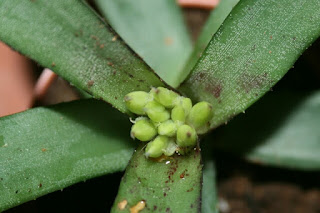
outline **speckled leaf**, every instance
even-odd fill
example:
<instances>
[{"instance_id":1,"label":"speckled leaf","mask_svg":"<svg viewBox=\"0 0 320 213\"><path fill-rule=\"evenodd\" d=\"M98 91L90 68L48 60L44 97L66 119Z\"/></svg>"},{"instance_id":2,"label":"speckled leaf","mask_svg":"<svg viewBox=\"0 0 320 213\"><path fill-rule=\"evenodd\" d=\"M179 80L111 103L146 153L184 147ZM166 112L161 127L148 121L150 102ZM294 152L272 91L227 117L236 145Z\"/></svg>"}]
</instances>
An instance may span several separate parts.
<instances>
[{"instance_id":1,"label":"speckled leaf","mask_svg":"<svg viewBox=\"0 0 320 213\"><path fill-rule=\"evenodd\" d=\"M286 93L273 93L269 94L251 108L244 114L231 121L228 125L217 130L212 136L207 138L208 142L217 144L220 149L230 152L241 154L248 159L256 163L307 170L320 170L320 160L319 156L320 150L320 91L306 94Z\"/></svg>"},{"instance_id":2,"label":"speckled leaf","mask_svg":"<svg viewBox=\"0 0 320 213\"><path fill-rule=\"evenodd\" d=\"M8 44L15 49L33 59L45 67L49 68L79 88L91 94L96 98L102 99L110 103L122 112L127 112L123 100L124 95L135 90L149 90L151 85L154 86L164 85L159 79L144 62L129 49L126 45L83 1L73 0L56 0L52 1L42 0L28 0L24 1L18 0L2 0L0 3L0 39Z\"/></svg>"},{"instance_id":3,"label":"speckled leaf","mask_svg":"<svg viewBox=\"0 0 320 213\"><path fill-rule=\"evenodd\" d=\"M218 31L213 37L205 51L189 77L180 87L180 91L189 96L195 101L203 100L212 103L215 113L210 127L214 128L226 122L237 114L243 111L268 91L289 70L300 55L320 34L320 1L316 0L271 0L267 1L261 0L243 0L238 3L224 22Z\"/></svg>"},{"instance_id":4,"label":"speckled leaf","mask_svg":"<svg viewBox=\"0 0 320 213\"><path fill-rule=\"evenodd\" d=\"M180 79L179 83L181 83L185 79L197 62L201 56L203 52L209 43L212 37L217 31L223 22L229 14L234 6L240 1L238 0L223 0L221 1L220 1L217 7L211 12L209 17L204 27L203 28L201 33L196 43L193 51L191 56L184 69L185 69L183 73L180 75L179 79Z\"/></svg>"},{"instance_id":5,"label":"speckled leaf","mask_svg":"<svg viewBox=\"0 0 320 213\"><path fill-rule=\"evenodd\" d=\"M185 212L183 213L199 212L200 208L202 172L201 157L200 152L196 150L185 156L178 156L176 155L161 162L156 162L145 158L144 151L141 146L140 146L135 153L128 166L125 174L120 185L120 188L112 210L113 213L118 212L127 212L140 201L145 200L146 206L142 212ZM121 204L124 200L127 204L123 210L121 210Z\"/></svg>"},{"instance_id":6,"label":"speckled leaf","mask_svg":"<svg viewBox=\"0 0 320 213\"><path fill-rule=\"evenodd\" d=\"M119 34L167 83L174 87L179 85L178 79L183 73L183 68L192 50L192 46L183 19L181 12L175 1L171 0L116 0L95 0L99 9L111 25Z\"/></svg>"},{"instance_id":7,"label":"speckled leaf","mask_svg":"<svg viewBox=\"0 0 320 213\"><path fill-rule=\"evenodd\" d=\"M37 108L7 117L0 118L0 211L7 209L51 192L62 189L72 184L98 176L124 170L131 156L135 143L129 138L130 123L126 117L106 104L98 101L90 100L84 100L45 108Z\"/></svg>"}]
</instances>

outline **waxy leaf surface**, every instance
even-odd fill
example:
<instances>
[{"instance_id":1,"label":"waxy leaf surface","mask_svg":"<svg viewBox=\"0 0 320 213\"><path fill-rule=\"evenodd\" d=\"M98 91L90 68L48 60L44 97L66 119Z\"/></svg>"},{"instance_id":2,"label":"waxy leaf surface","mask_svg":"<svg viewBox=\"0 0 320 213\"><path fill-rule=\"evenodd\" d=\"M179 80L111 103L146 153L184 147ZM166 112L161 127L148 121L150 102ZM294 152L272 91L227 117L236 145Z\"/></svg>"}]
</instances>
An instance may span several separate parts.
<instances>
[{"instance_id":1,"label":"waxy leaf surface","mask_svg":"<svg viewBox=\"0 0 320 213\"><path fill-rule=\"evenodd\" d=\"M183 75L183 68L192 50L191 42L180 10L175 1L171 0L115 0L96 0L97 5L101 12L107 19L110 24L123 39L146 61L165 82L174 87L179 85L178 79Z\"/></svg>"},{"instance_id":2,"label":"waxy leaf surface","mask_svg":"<svg viewBox=\"0 0 320 213\"><path fill-rule=\"evenodd\" d=\"M320 160L319 156L320 150L320 92L313 92L301 94L285 92L279 93L273 92L254 105L246 113L241 115L230 122L227 126L219 128L214 134L205 139L209 143L214 143L219 148L225 151L239 154L248 159L256 163L297 169L306 170L320 170Z\"/></svg>"},{"instance_id":3,"label":"waxy leaf surface","mask_svg":"<svg viewBox=\"0 0 320 213\"><path fill-rule=\"evenodd\" d=\"M127 112L122 98L128 93L135 90L143 90L148 91L151 86L159 86L163 84L153 72L135 53L131 51L121 39L99 18L95 12L82 1L72 0L56 0L52 1L40 0L33 1L9 0L0 1L0 39L21 53L33 59L43 66L51 69L59 75L70 82L77 87L91 94L96 98L105 100L122 112Z\"/></svg>"},{"instance_id":4,"label":"waxy leaf surface","mask_svg":"<svg viewBox=\"0 0 320 213\"><path fill-rule=\"evenodd\" d=\"M7 209L49 193L97 176L124 170L131 156L135 143L129 138L130 123L125 116L106 104L95 100L85 100L44 108L36 108L14 115L0 118L0 211Z\"/></svg>"},{"instance_id":5,"label":"waxy leaf surface","mask_svg":"<svg viewBox=\"0 0 320 213\"><path fill-rule=\"evenodd\" d=\"M187 79L180 87L180 91L190 97L196 102L201 100L210 102L215 110L215 114L211 122L211 128L215 128L231 119L232 117L245 110L267 92L291 68L296 60L303 52L320 34L320 1L316 0L299 0L295 1L287 0L272 0L268 1L260 0L243 0L238 3L229 15L220 28L215 34L198 62Z\"/></svg>"},{"instance_id":6,"label":"waxy leaf surface","mask_svg":"<svg viewBox=\"0 0 320 213\"><path fill-rule=\"evenodd\" d=\"M194 150L189 154L185 156L180 156L176 155L169 157L163 161L158 162L145 158L143 146L140 146L134 154L127 168L124 176L121 182L119 191L111 212L130 212L130 208L136 205L139 201L144 201L146 205L143 212L186 212L184 213L198 212L202 208L200 203L201 199L202 173L201 156L200 151ZM120 205L124 201L128 203L122 211Z\"/></svg>"}]
</instances>

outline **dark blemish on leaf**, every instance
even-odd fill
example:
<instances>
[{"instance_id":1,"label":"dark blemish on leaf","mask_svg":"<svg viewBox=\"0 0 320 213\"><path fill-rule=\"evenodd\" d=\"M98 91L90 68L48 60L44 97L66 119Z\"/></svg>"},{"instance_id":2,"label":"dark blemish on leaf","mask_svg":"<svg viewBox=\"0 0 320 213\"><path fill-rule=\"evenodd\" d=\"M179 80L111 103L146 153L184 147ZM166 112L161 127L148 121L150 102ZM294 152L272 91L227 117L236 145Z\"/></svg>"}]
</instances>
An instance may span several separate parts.
<instances>
[{"instance_id":1,"label":"dark blemish on leaf","mask_svg":"<svg viewBox=\"0 0 320 213\"><path fill-rule=\"evenodd\" d=\"M141 82L145 82L145 80L140 79L137 81Z\"/></svg>"},{"instance_id":2,"label":"dark blemish on leaf","mask_svg":"<svg viewBox=\"0 0 320 213\"><path fill-rule=\"evenodd\" d=\"M113 67L115 65L111 62L107 62L107 65Z\"/></svg>"},{"instance_id":3,"label":"dark blemish on leaf","mask_svg":"<svg viewBox=\"0 0 320 213\"><path fill-rule=\"evenodd\" d=\"M192 205L191 203L190 208L194 208L193 203Z\"/></svg>"},{"instance_id":4,"label":"dark blemish on leaf","mask_svg":"<svg viewBox=\"0 0 320 213\"><path fill-rule=\"evenodd\" d=\"M273 38L271 34L270 39L272 39Z\"/></svg>"},{"instance_id":5,"label":"dark blemish on leaf","mask_svg":"<svg viewBox=\"0 0 320 213\"><path fill-rule=\"evenodd\" d=\"M42 183L40 183L38 187L41 188L42 187Z\"/></svg>"},{"instance_id":6,"label":"dark blemish on leaf","mask_svg":"<svg viewBox=\"0 0 320 213\"><path fill-rule=\"evenodd\" d=\"M128 74L130 78L134 78L135 77L131 74Z\"/></svg>"},{"instance_id":7,"label":"dark blemish on leaf","mask_svg":"<svg viewBox=\"0 0 320 213\"><path fill-rule=\"evenodd\" d=\"M193 188L191 188L186 191L186 192L190 192L193 191Z\"/></svg>"},{"instance_id":8,"label":"dark blemish on leaf","mask_svg":"<svg viewBox=\"0 0 320 213\"><path fill-rule=\"evenodd\" d=\"M104 44L102 44L99 46L101 50L102 49L104 48Z\"/></svg>"},{"instance_id":9,"label":"dark blemish on leaf","mask_svg":"<svg viewBox=\"0 0 320 213\"><path fill-rule=\"evenodd\" d=\"M116 71L112 71L114 72L111 74L116 75Z\"/></svg>"},{"instance_id":10,"label":"dark blemish on leaf","mask_svg":"<svg viewBox=\"0 0 320 213\"><path fill-rule=\"evenodd\" d=\"M171 211L169 207L167 209L166 207L166 212L170 212Z\"/></svg>"},{"instance_id":11,"label":"dark blemish on leaf","mask_svg":"<svg viewBox=\"0 0 320 213\"><path fill-rule=\"evenodd\" d=\"M93 80L89 80L87 83L87 85L89 88L93 86L94 82Z\"/></svg>"},{"instance_id":12,"label":"dark blemish on leaf","mask_svg":"<svg viewBox=\"0 0 320 213\"><path fill-rule=\"evenodd\" d=\"M184 172L180 174L180 178L183 179L185 176L185 170Z\"/></svg>"},{"instance_id":13,"label":"dark blemish on leaf","mask_svg":"<svg viewBox=\"0 0 320 213\"><path fill-rule=\"evenodd\" d=\"M166 191L165 193L164 191L163 196L166 197L167 195Z\"/></svg>"},{"instance_id":14,"label":"dark blemish on leaf","mask_svg":"<svg viewBox=\"0 0 320 213\"><path fill-rule=\"evenodd\" d=\"M53 61L51 65L53 67L55 67L56 65Z\"/></svg>"},{"instance_id":15,"label":"dark blemish on leaf","mask_svg":"<svg viewBox=\"0 0 320 213\"><path fill-rule=\"evenodd\" d=\"M3 178L0 178L0 181L3 181Z\"/></svg>"},{"instance_id":16,"label":"dark blemish on leaf","mask_svg":"<svg viewBox=\"0 0 320 213\"><path fill-rule=\"evenodd\" d=\"M213 81L209 83L205 88L206 91L212 94L215 98L219 98L222 90L222 85L219 83L215 83L217 82Z\"/></svg>"},{"instance_id":17,"label":"dark blemish on leaf","mask_svg":"<svg viewBox=\"0 0 320 213\"><path fill-rule=\"evenodd\" d=\"M296 39L296 37L291 38L295 41Z\"/></svg>"},{"instance_id":18,"label":"dark blemish on leaf","mask_svg":"<svg viewBox=\"0 0 320 213\"><path fill-rule=\"evenodd\" d=\"M115 97L116 100L119 98Z\"/></svg>"},{"instance_id":19,"label":"dark blemish on leaf","mask_svg":"<svg viewBox=\"0 0 320 213\"><path fill-rule=\"evenodd\" d=\"M16 190L15 193L18 194L19 192L19 190Z\"/></svg>"},{"instance_id":20,"label":"dark blemish on leaf","mask_svg":"<svg viewBox=\"0 0 320 213\"><path fill-rule=\"evenodd\" d=\"M234 60L234 58L230 56L225 57L230 61L233 62Z\"/></svg>"},{"instance_id":21,"label":"dark blemish on leaf","mask_svg":"<svg viewBox=\"0 0 320 213\"><path fill-rule=\"evenodd\" d=\"M29 194L31 191L31 189L28 189Z\"/></svg>"},{"instance_id":22,"label":"dark blemish on leaf","mask_svg":"<svg viewBox=\"0 0 320 213\"><path fill-rule=\"evenodd\" d=\"M97 36L91 35L91 38L95 40L99 40Z\"/></svg>"},{"instance_id":23,"label":"dark blemish on leaf","mask_svg":"<svg viewBox=\"0 0 320 213\"><path fill-rule=\"evenodd\" d=\"M256 45L253 45L251 49L253 51L257 50L256 49Z\"/></svg>"},{"instance_id":24,"label":"dark blemish on leaf","mask_svg":"<svg viewBox=\"0 0 320 213\"><path fill-rule=\"evenodd\" d=\"M41 150L42 152L46 152L48 150L46 148L42 148Z\"/></svg>"},{"instance_id":25,"label":"dark blemish on leaf","mask_svg":"<svg viewBox=\"0 0 320 213\"><path fill-rule=\"evenodd\" d=\"M258 89L265 85L267 83L271 83L269 78L268 77L268 73L264 73L259 75L255 75L246 73L239 78L239 84L243 90L247 93L248 93L253 89Z\"/></svg>"},{"instance_id":26,"label":"dark blemish on leaf","mask_svg":"<svg viewBox=\"0 0 320 213\"><path fill-rule=\"evenodd\" d=\"M153 207L154 212L156 209L157 211L157 206L155 204Z\"/></svg>"}]
</instances>

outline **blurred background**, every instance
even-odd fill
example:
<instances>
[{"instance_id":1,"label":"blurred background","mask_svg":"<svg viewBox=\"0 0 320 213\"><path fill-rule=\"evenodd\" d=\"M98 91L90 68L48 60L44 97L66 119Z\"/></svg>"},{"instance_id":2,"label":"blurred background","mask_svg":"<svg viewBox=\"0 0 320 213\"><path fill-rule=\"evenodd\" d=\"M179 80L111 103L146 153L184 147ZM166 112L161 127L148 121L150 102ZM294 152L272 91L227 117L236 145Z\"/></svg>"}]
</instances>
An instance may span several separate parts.
<instances>
[{"instance_id":1,"label":"blurred background","mask_svg":"<svg viewBox=\"0 0 320 213\"><path fill-rule=\"evenodd\" d=\"M320 212L320 172L304 172L273 168L248 163L238 157L218 151L214 151L216 162L220 212L264 213L279 212L301 213L310 212ZM0 42L0 117L20 112L33 107L49 105L75 100L84 97L66 81L48 70L16 52ZM115 174L93 179L83 183L76 184L61 191L55 192L12 209L6 212L92 212L108 212L116 195L119 184L123 173ZM320 89L320 39L299 58L294 66L282 80L274 87L273 91L289 90L294 91L310 91ZM179 2L182 7L184 18L193 41L197 38L212 9L218 4L217 0L213 1L209 4L187 0L182 0Z\"/></svg>"}]
</instances>

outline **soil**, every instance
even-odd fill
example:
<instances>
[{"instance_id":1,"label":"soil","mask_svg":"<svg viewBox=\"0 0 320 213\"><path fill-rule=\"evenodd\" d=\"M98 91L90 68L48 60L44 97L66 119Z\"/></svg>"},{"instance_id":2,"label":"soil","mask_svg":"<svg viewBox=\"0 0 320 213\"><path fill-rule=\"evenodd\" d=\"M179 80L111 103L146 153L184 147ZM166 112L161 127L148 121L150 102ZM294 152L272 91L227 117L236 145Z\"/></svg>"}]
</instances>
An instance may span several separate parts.
<instances>
[{"instance_id":1,"label":"soil","mask_svg":"<svg viewBox=\"0 0 320 213\"><path fill-rule=\"evenodd\" d=\"M281 168L273 168L250 164L238 158L230 158L230 154L217 154L216 163L218 174L218 184L219 208L221 213L273 213L277 212L286 213L320 213L320 172L307 172L288 170ZM228 156L228 159L222 156Z\"/></svg>"}]
</instances>

